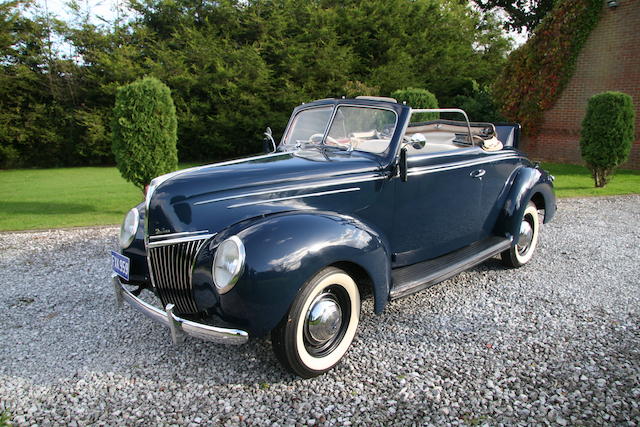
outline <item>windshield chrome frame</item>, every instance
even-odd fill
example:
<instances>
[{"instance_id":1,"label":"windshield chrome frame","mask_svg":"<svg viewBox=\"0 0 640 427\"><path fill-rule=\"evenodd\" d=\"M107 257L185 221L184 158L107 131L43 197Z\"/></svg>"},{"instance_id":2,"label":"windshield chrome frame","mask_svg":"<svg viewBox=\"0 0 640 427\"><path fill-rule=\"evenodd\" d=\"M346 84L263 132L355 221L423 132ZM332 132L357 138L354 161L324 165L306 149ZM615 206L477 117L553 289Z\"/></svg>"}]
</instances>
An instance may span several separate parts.
<instances>
[{"instance_id":1,"label":"windshield chrome frame","mask_svg":"<svg viewBox=\"0 0 640 427\"><path fill-rule=\"evenodd\" d=\"M296 145L294 144L286 144L285 140L298 115L311 110L316 109L329 108L331 109L331 113L323 134L325 136L327 132L335 114L336 106L335 104L325 104L321 105L316 105L305 108L298 111L295 115L291 117L288 124L278 145L278 148L286 146ZM324 136L322 142L324 142Z\"/></svg>"}]
</instances>

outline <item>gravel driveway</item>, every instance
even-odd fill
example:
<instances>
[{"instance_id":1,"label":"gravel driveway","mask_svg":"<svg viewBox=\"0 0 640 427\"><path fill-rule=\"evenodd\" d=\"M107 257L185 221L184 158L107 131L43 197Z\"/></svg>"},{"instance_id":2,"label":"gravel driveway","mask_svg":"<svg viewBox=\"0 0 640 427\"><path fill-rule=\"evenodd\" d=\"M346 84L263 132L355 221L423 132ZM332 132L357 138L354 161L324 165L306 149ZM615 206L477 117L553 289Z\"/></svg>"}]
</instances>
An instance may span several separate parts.
<instances>
[{"instance_id":1,"label":"gravel driveway","mask_svg":"<svg viewBox=\"0 0 640 427\"><path fill-rule=\"evenodd\" d=\"M0 234L0 344L0 398L16 424L226 424L231 425L294 424L325 425L460 424L640 424L640 196L562 200L555 221L543 227L539 248L531 264L517 270L505 270L496 258L417 295L391 303L382 315L374 316L371 299L365 300L359 334L344 361L329 374L310 380L297 379L280 369L266 338L238 347L226 347L190 339L181 347L172 347L168 331L129 308L116 309L111 288L108 250L116 246L116 228L105 228Z\"/></svg>"}]
</instances>

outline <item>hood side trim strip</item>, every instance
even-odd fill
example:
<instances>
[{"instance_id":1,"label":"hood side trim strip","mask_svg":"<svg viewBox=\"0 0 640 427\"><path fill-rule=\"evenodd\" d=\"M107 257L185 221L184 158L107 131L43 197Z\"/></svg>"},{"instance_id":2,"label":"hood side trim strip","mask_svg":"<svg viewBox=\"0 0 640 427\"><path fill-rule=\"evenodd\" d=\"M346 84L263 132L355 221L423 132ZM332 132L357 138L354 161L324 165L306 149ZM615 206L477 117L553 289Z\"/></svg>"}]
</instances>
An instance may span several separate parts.
<instances>
[{"instance_id":1,"label":"hood side trim strip","mask_svg":"<svg viewBox=\"0 0 640 427\"><path fill-rule=\"evenodd\" d=\"M315 193L311 193L293 196L262 200L251 202L242 203L233 205L227 207L228 209L267 203L297 199L309 197L315 197L327 195L332 194L344 193L348 192L359 191L361 187L353 187L350 188L320 192Z\"/></svg>"},{"instance_id":2,"label":"hood side trim strip","mask_svg":"<svg viewBox=\"0 0 640 427\"><path fill-rule=\"evenodd\" d=\"M385 176L378 175L375 175L365 178L360 177L348 179L344 179L309 185L301 185L261 191L249 193L245 193L196 202L193 205L200 205L235 199L271 194L284 193L282 192L319 188L347 184L351 184L385 179Z\"/></svg>"}]
</instances>

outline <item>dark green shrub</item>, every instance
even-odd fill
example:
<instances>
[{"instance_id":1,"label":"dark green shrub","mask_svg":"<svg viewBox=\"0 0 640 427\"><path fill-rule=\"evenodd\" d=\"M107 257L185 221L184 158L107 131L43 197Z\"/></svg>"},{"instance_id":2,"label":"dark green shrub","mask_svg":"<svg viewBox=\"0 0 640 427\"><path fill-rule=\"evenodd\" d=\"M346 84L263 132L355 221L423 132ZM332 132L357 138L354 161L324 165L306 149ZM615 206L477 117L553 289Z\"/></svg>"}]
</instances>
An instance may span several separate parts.
<instances>
[{"instance_id":1,"label":"dark green shrub","mask_svg":"<svg viewBox=\"0 0 640 427\"><path fill-rule=\"evenodd\" d=\"M6 169L18 166L19 165L20 157L19 153L14 147L10 146L4 147L0 144L0 169Z\"/></svg>"},{"instance_id":2,"label":"dark green shrub","mask_svg":"<svg viewBox=\"0 0 640 427\"><path fill-rule=\"evenodd\" d=\"M438 102L436 96L432 93L425 89L413 88L395 90L391 95L394 98L400 103L404 102L414 109L419 109L438 108ZM419 114L414 114L411 119L412 122L418 122L439 119L439 113L421 113Z\"/></svg>"},{"instance_id":3,"label":"dark green shrub","mask_svg":"<svg viewBox=\"0 0 640 427\"><path fill-rule=\"evenodd\" d=\"M604 187L609 180L615 168L626 161L630 152L635 133L635 112L632 99L629 95L618 92L606 92L592 96L589 100L586 114L583 120L580 143L582 156L593 175L596 187Z\"/></svg>"},{"instance_id":4,"label":"dark green shrub","mask_svg":"<svg viewBox=\"0 0 640 427\"><path fill-rule=\"evenodd\" d=\"M461 94L454 97L450 105L464 110L467 114L470 121L479 122L502 122L507 121L500 113L488 88L475 87L472 93L466 94Z\"/></svg>"},{"instance_id":5,"label":"dark green shrub","mask_svg":"<svg viewBox=\"0 0 640 427\"><path fill-rule=\"evenodd\" d=\"M121 87L117 91L112 124L112 147L119 171L124 178L142 189L155 177L177 169L177 151L176 147L177 133L177 124L174 104L168 87L156 78L148 77Z\"/></svg>"}]
</instances>

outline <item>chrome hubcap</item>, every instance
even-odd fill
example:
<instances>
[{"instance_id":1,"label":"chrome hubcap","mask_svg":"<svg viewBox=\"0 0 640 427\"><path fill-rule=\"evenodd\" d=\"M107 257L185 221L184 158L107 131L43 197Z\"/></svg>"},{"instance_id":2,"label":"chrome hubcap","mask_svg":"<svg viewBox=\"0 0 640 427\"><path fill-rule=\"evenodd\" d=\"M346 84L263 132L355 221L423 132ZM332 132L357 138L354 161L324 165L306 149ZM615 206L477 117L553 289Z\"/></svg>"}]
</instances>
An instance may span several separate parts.
<instances>
[{"instance_id":1,"label":"chrome hubcap","mask_svg":"<svg viewBox=\"0 0 640 427\"><path fill-rule=\"evenodd\" d=\"M521 255L525 253L529 248L532 242L533 238L533 229L531 225L527 220L523 220L520 229L519 240L517 246L518 251Z\"/></svg>"},{"instance_id":2,"label":"chrome hubcap","mask_svg":"<svg viewBox=\"0 0 640 427\"><path fill-rule=\"evenodd\" d=\"M335 296L329 293L323 293L317 297L311 305L306 320L306 326L307 338L312 344L319 345L326 343L336 337L340 329L342 321L342 310Z\"/></svg>"}]
</instances>

